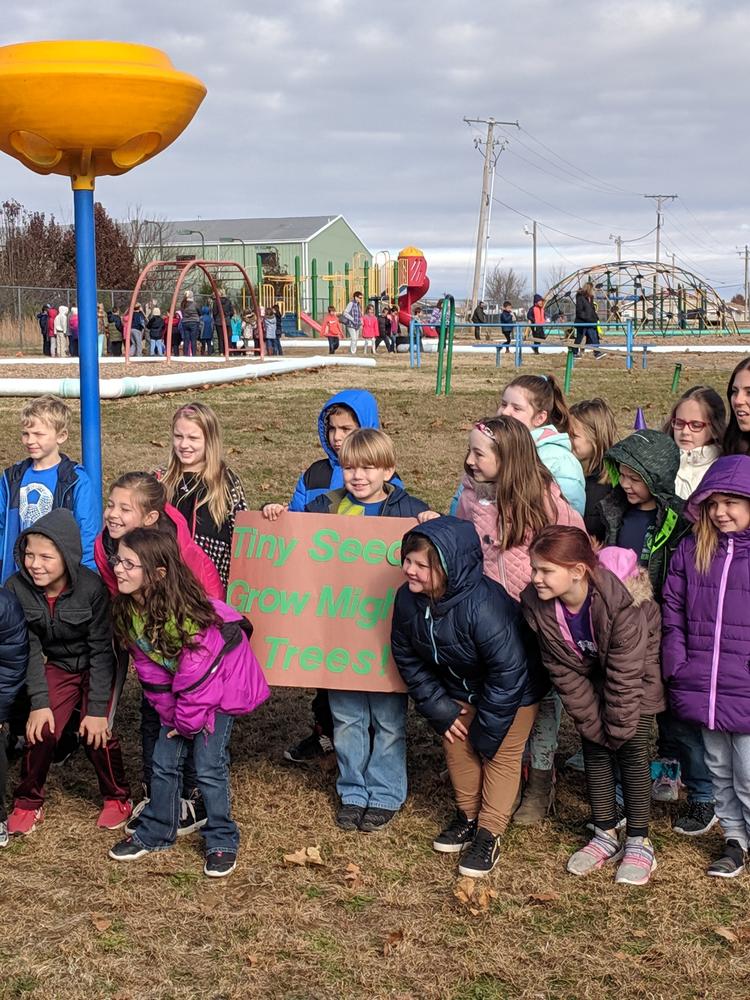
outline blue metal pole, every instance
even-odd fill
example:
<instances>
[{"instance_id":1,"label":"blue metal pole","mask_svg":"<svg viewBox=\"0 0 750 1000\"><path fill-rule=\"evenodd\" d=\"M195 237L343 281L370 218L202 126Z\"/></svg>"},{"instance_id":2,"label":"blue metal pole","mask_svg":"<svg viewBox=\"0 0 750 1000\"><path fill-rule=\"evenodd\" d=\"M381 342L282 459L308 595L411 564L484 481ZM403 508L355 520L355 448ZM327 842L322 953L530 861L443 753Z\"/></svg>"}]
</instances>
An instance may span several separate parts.
<instances>
[{"instance_id":1,"label":"blue metal pole","mask_svg":"<svg viewBox=\"0 0 750 1000\"><path fill-rule=\"evenodd\" d=\"M410 364L410 368L415 368L415 355L414 332L414 323L412 319L409 325L409 344Z\"/></svg>"},{"instance_id":2,"label":"blue metal pole","mask_svg":"<svg viewBox=\"0 0 750 1000\"><path fill-rule=\"evenodd\" d=\"M100 410L98 356L96 265L94 215L94 194L93 189L74 189L74 212L76 251L77 296L79 316L79 367L81 391L81 424L83 465L91 481L97 519L101 519L102 505L101 417Z\"/></svg>"},{"instance_id":3,"label":"blue metal pole","mask_svg":"<svg viewBox=\"0 0 750 1000\"><path fill-rule=\"evenodd\" d=\"M515 350L514 355L515 367L520 367L522 364L522 347L523 329L521 324L515 324Z\"/></svg>"},{"instance_id":4,"label":"blue metal pole","mask_svg":"<svg viewBox=\"0 0 750 1000\"><path fill-rule=\"evenodd\" d=\"M633 327L632 320L628 319L626 323L626 370L632 370L633 333Z\"/></svg>"}]
</instances>

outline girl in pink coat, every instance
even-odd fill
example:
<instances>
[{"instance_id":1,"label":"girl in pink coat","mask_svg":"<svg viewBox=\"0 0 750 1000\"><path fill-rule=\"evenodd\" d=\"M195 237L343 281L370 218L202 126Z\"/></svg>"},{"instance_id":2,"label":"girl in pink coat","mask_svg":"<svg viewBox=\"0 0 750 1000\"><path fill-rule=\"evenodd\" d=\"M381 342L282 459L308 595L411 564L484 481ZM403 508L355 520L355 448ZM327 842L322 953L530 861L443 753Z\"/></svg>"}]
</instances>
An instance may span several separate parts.
<instances>
[{"instance_id":1,"label":"girl in pink coat","mask_svg":"<svg viewBox=\"0 0 750 1000\"><path fill-rule=\"evenodd\" d=\"M507 416L493 416L476 423L470 433L463 486L456 510L457 516L472 521L478 533L483 550L485 574L500 583L515 601L531 581L530 544L544 527L551 524L574 526L585 530L583 519L565 500L551 474L539 458L530 430L517 419ZM530 825L543 819L554 800L554 755L557 749L562 704L557 694L553 692L543 699L528 745L530 767L523 801L514 816L514 823Z\"/></svg>"},{"instance_id":2,"label":"girl in pink coat","mask_svg":"<svg viewBox=\"0 0 750 1000\"><path fill-rule=\"evenodd\" d=\"M135 861L152 851L167 850L176 841L180 812L180 778L188 747L193 746L195 768L207 818L201 831L205 842L204 874L211 877L225 877L235 869L240 833L231 817L228 746L234 717L250 713L270 696L261 668L250 647L247 635L249 628L243 617L221 601L208 599L192 573L183 564L175 539L169 533L138 527L121 538L113 564L119 592L113 604L114 631L119 641L128 648L149 702L159 715L162 728L154 751L150 800L141 814L133 835L117 843L108 854L116 861Z\"/></svg>"},{"instance_id":3,"label":"girl in pink coat","mask_svg":"<svg viewBox=\"0 0 750 1000\"><path fill-rule=\"evenodd\" d=\"M364 342L364 354L367 354L369 348L373 355L375 354L375 343L379 333L378 323L374 305L367 306L363 319L362 335Z\"/></svg>"}]
</instances>

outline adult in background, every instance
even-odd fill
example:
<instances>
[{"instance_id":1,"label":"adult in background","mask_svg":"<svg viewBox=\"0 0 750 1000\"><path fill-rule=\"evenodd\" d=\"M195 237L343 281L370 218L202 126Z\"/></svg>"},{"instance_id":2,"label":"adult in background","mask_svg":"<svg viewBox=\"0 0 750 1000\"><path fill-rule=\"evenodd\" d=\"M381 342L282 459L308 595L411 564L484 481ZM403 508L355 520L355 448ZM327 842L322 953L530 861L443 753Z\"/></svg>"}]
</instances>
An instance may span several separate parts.
<instances>
[{"instance_id":1,"label":"adult in background","mask_svg":"<svg viewBox=\"0 0 750 1000\"><path fill-rule=\"evenodd\" d=\"M594 300L594 292L592 283L586 282L578 291L576 295L576 302L575 321L576 325L575 344L579 345L584 337L587 344L597 347L599 343L597 326L599 319ZM603 352L594 349L594 357L598 359L604 356ZM574 353L578 357L582 353L579 349Z\"/></svg>"},{"instance_id":2,"label":"adult in background","mask_svg":"<svg viewBox=\"0 0 750 1000\"><path fill-rule=\"evenodd\" d=\"M46 303L36 317L39 324L42 338L43 356L50 356L49 321L49 315L50 305Z\"/></svg>"},{"instance_id":3,"label":"adult in background","mask_svg":"<svg viewBox=\"0 0 750 1000\"><path fill-rule=\"evenodd\" d=\"M186 291L181 303L183 351L184 356L196 357L198 351L197 345L200 322L200 316L192 290Z\"/></svg>"},{"instance_id":4,"label":"adult in background","mask_svg":"<svg viewBox=\"0 0 750 1000\"><path fill-rule=\"evenodd\" d=\"M98 354L101 358L105 352L107 324L107 315L102 303L97 303L97 332Z\"/></svg>"},{"instance_id":5,"label":"adult in background","mask_svg":"<svg viewBox=\"0 0 750 1000\"><path fill-rule=\"evenodd\" d=\"M66 341L68 333L68 307L62 304L58 309L54 322L54 336L51 345L51 356L66 357L67 349Z\"/></svg>"},{"instance_id":6,"label":"adult in background","mask_svg":"<svg viewBox=\"0 0 750 1000\"><path fill-rule=\"evenodd\" d=\"M130 354L136 356L141 356L143 352L143 336L146 325L146 317L142 307L141 303L136 303L130 320L130 341L131 347Z\"/></svg>"},{"instance_id":7,"label":"adult in background","mask_svg":"<svg viewBox=\"0 0 750 1000\"><path fill-rule=\"evenodd\" d=\"M163 356L165 352L165 344L164 340L165 328L165 321L158 306L154 306L147 323L147 327L150 339L150 352L151 356Z\"/></svg>"},{"instance_id":8,"label":"adult in background","mask_svg":"<svg viewBox=\"0 0 750 1000\"><path fill-rule=\"evenodd\" d=\"M381 310L377 318L378 326L378 335L375 342L375 351L376 353L381 341L385 344L388 353L394 352L394 345L391 333L391 319L388 307L384 306Z\"/></svg>"},{"instance_id":9,"label":"adult in background","mask_svg":"<svg viewBox=\"0 0 750 1000\"><path fill-rule=\"evenodd\" d=\"M347 305L342 316L346 332L350 342L350 352L352 355L356 354L357 344L362 326L362 303L363 299L362 292L356 291Z\"/></svg>"},{"instance_id":10,"label":"adult in background","mask_svg":"<svg viewBox=\"0 0 750 1000\"><path fill-rule=\"evenodd\" d=\"M226 328L227 338L231 337L231 320L234 315L234 309L231 302L226 293L225 288L218 288L219 298L214 300L213 312L212 313L217 335L219 342L219 353L223 355L224 351L222 320L221 318L223 314Z\"/></svg>"},{"instance_id":11,"label":"adult in background","mask_svg":"<svg viewBox=\"0 0 750 1000\"><path fill-rule=\"evenodd\" d=\"M70 311L68 322L68 341L69 355L72 357L79 357L79 320L77 307L73 306Z\"/></svg>"},{"instance_id":12,"label":"adult in background","mask_svg":"<svg viewBox=\"0 0 750 1000\"><path fill-rule=\"evenodd\" d=\"M481 338L481 328L480 324L485 324L489 321L485 311L485 302L479 301L471 316L470 322L475 324L474 332L475 340L480 342Z\"/></svg>"},{"instance_id":13,"label":"adult in background","mask_svg":"<svg viewBox=\"0 0 750 1000\"><path fill-rule=\"evenodd\" d=\"M214 324L210 308L207 304L204 304L201 310L200 321L200 329L199 340L200 354L204 356L213 354L213 346Z\"/></svg>"},{"instance_id":14,"label":"adult in background","mask_svg":"<svg viewBox=\"0 0 750 1000\"><path fill-rule=\"evenodd\" d=\"M121 316L117 307L113 307L107 314L107 336L110 356L117 357L122 357L122 353L124 334L124 330Z\"/></svg>"}]
</instances>

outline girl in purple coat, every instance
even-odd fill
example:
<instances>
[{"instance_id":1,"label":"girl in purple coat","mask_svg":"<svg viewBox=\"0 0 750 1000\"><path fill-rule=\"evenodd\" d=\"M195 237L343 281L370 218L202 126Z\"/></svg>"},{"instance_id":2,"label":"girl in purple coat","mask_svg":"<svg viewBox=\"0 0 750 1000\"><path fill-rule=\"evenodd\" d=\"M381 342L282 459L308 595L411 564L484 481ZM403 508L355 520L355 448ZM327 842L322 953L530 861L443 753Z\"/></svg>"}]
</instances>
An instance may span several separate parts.
<instances>
[{"instance_id":1,"label":"girl in purple coat","mask_svg":"<svg viewBox=\"0 0 750 1000\"><path fill-rule=\"evenodd\" d=\"M208 819L201 831L205 841L204 874L215 878L230 874L235 868L240 834L231 816L228 747L234 716L250 713L269 696L268 686L247 639L249 627L241 615L220 601L208 599L192 573L182 562L176 540L169 533L138 527L121 537L113 564L119 592L113 604L115 635L128 648L146 696L160 717L161 730L153 755L150 799L132 836L114 845L108 856L119 861L135 861L151 851L165 850L175 843L179 823L181 772L191 742L198 782Z\"/></svg>"},{"instance_id":2,"label":"girl in purple coat","mask_svg":"<svg viewBox=\"0 0 750 1000\"><path fill-rule=\"evenodd\" d=\"M711 774L718 816L726 840L723 854L709 866L706 874L730 879L744 872L750 836L750 621L747 608L750 601L750 456L736 455L719 458L710 468L688 502L684 513L694 524L692 537L683 538L672 559L663 593L663 626L662 661L671 707L677 718L703 727L706 766Z\"/></svg>"}]
</instances>

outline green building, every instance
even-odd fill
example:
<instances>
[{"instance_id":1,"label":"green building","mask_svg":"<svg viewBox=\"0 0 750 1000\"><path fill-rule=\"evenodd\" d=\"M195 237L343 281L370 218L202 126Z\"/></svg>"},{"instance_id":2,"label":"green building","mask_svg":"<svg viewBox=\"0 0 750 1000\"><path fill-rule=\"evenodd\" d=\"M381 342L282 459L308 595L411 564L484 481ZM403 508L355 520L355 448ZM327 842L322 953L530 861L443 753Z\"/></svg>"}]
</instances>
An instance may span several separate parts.
<instances>
[{"instance_id":1,"label":"green building","mask_svg":"<svg viewBox=\"0 0 750 1000\"><path fill-rule=\"evenodd\" d=\"M265 275L280 274L294 278L296 265L302 278L300 290L302 311L313 312L313 288L315 284L316 312L319 316L327 306L329 295L325 274L343 274L351 268L353 260L372 265L372 254L342 215L302 217L242 219L211 219L181 220L153 223L145 227L144 236L148 241L140 244L146 258L187 259L197 257L207 260L235 261L242 264L253 283L257 283L259 258ZM237 276L221 280L230 288L242 284L238 271ZM312 277L315 273L319 276L316 283ZM336 297L340 298L341 290L339 286Z\"/></svg>"}]
</instances>

